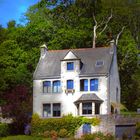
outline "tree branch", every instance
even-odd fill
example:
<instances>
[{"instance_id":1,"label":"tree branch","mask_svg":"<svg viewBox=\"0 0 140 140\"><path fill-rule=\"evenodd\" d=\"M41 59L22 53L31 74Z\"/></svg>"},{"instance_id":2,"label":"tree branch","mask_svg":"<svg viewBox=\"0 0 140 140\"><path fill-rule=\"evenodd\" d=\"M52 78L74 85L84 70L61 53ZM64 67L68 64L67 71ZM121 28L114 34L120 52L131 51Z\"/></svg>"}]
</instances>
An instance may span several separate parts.
<instances>
[{"instance_id":1,"label":"tree branch","mask_svg":"<svg viewBox=\"0 0 140 140\"><path fill-rule=\"evenodd\" d=\"M118 34L116 38L116 42L115 40L116 45L118 45L118 41L120 37L120 36L124 30L125 26L123 26L121 30Z\"/></svg>"},{"instance_id":2,"label":"tree branch","mask_svg":"<svg viewBox=\"0 0 140 140\"><path fill-rule=\"evenodd\" d=\"M100 35L104 32L108 25L108 24L112 18L113 17L112 14L112 8L111 10L111 14L108 18L108 20L107 20L103 29L99 34Z\"/></svg>"}]
</instances>

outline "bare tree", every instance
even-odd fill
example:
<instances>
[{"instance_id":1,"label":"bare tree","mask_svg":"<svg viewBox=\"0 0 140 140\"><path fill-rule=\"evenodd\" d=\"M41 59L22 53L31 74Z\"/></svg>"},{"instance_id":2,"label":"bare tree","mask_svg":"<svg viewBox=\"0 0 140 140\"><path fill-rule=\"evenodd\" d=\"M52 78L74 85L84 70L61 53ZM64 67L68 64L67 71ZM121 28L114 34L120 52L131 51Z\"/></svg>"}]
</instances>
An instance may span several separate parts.
<instances>
[{"instance_id":1,"label":"bare tree","mask_svg":"<svg viewBox=\"0 0 140 140\"><path fill-rule=\"evenodd\" d=\"M99 24L97 21L94 14L93 15L93 19L95 23L94 27L93 28L93 46L91 47L95 48L96 46L96 41L97 37L103 33L106 29L108 25L108 24L112 18L113 16L112 15L112 11L111 9L111 14L110 15L105 22L104 18ZM97 34L97 30L98 28L103 26L104 25L103 29Z\"/></svg>"}]
</instances>

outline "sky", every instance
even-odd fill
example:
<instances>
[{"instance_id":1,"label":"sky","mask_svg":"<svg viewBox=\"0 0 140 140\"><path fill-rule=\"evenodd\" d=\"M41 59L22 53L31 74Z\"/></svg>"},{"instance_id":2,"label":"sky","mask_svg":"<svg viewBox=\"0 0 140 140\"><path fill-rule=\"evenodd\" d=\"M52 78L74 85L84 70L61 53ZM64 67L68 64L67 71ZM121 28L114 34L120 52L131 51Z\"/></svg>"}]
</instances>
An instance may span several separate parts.
<instances>
[{"instance_id":1,"label":"sky","mask_svg":"<svg viewBox=\"0 0 140 140\"><path fill-rule=\"evenodd\" d=\"M22 16L26 11L29 7L30 6L37 3L38 2L40 1L38 0L0 0L0 25L3 25L1 26L6 27L8 22L8 21L12 20L16 20L17 24L18 23L22 22L20 20Z\"/></svg>"}]
</instances>

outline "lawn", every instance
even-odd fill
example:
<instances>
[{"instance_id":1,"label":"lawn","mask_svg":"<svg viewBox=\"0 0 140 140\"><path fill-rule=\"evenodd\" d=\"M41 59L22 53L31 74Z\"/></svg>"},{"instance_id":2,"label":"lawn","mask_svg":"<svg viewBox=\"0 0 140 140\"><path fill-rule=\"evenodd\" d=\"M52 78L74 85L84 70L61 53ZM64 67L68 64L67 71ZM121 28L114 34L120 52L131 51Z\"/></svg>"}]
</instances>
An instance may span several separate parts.
<instances>
[{"instance_id":1,"label":"lawn","mask_svg":"<svg viewBox=\"0 0 140 140\"><path fill-rule=\"evenodd\" d=\"M17 136L11 136L0 138L0 140L50 140L50 139L38 137L28 136L23 135L19 135Z\"/></svg>"}]
</instances>

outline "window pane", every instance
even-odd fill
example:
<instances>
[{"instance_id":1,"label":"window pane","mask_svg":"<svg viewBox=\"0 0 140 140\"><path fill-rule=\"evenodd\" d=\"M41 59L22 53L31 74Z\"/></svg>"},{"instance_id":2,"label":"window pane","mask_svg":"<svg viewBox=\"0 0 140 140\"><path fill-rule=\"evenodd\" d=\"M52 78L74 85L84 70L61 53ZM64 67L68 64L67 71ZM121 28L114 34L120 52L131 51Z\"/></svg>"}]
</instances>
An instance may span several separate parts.
<instances>
[{"instance_id":1,"label":"window pane","mask_svg":"<svg viewBox=\"0 0 140 140\"><path fill-rule=\"evenodd\" d=\"M56 103L54 104L53 105L53 116L60 116L61 114L60 107L60 103Z\"/></svg>"},{"instance_id":2,"label":"window pane","mask_svg":"<svg viewBox=\"0 0 140 140\"><path fill-rule=\"evenodd\" d=\"M72 62L68 62L67 65L67 70L74 70L74 63Z\"/></svg>"},{"instance_id":3,"label":"window pane","mask_svg":"<svg viewBox=\"0 0 140 140\"><path fill-rule=\"evenodd\" d=\"M90 82L90 90L93 91L98 91L98 79L91 79Z\"/></svg>"},{"instance_id":4,"label":"window pane","mask_svg":"<svg viewBox=\"0 0 140 140\"><path fill-rule=\"evenodd\" d=\"M44 81L43 84L43 91L44 93L48 93L51 92L51 82L49 81Z\"/></svg>"},{"instance_id":5,"label":"window pane","mask_svg":"<svg viewBox=\"0 0 140 140\"><path fill-rule=\"evenodd\" d=\"M43 117L50 117L51 115L51 105L49 104L43 104Z\"/></svg>"},{"instance_id":6,"label":"window pane","mask_svg":"<svg viewBox=\"0 0 140 140\"><path fill-rule=\"evenodd\" d=\"M80 80L80 91L88 91L88 80L87 79L84 79Z\"/></svg>"},{"instance_id":7,"label":"window pane","mask_svg":"<svg viewBox=\"0 0 140 140\"><path fill-rule=\"evenodd\" d=\"M67 89L73 89L74 85L73 87L73 80L67 80Z\"/></svg>"},{"instance_id":8,"label":"window pane","mask_svg":"<svg viewBox=\"0 0 140 140\"><path fill-rule=\"evenodd\" d=\"M60 81L53 81L53 92L56 93L60 93Z\"/></svg>"},{"instance_id":9,"label":"window pane","mask_svg":"<svg viewBox=\"0 0 140 140\"><path fill-rule=\"evenodd\" d=\"M83 114L92 114L92 103L83 103L82 106L82 110Z\"/></svg>"}]
</instances>

